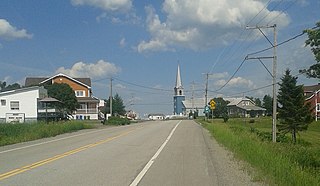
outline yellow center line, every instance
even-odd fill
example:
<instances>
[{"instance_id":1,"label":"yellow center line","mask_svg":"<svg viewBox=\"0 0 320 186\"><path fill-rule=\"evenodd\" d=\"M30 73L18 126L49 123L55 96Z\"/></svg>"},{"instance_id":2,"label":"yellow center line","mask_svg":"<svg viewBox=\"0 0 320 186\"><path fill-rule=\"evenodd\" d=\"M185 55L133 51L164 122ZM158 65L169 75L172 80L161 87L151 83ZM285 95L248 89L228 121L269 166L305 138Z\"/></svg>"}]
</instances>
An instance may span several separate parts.
<instances>
[{"instance_id":1,"label":"yellow center line","mask_svg":"<svg viewBox=\"0 0 320 186\"><path fill-rule=\"evenodd\" d=\"M31 164L29 165L24 166L2 174L0 174L0 181L18 174L31 170L38 167L49 163L60 159L85 150L113 140L120 137L127 135L137 129L133 129L122 133L112 137L106 138L108 139L101 140L97 142L83 146L66 152L52 157L47 159L42 160Z\"/></svg>"}]
</instances>

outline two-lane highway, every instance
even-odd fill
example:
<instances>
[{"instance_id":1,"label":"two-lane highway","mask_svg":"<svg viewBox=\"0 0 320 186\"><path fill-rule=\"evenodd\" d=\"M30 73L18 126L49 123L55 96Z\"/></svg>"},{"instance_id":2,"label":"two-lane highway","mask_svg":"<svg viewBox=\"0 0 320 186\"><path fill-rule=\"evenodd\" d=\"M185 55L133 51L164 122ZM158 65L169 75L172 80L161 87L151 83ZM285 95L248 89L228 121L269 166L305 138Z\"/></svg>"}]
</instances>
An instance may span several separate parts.
<instances>
[{"instance_id":1,"label":"two-lane highway","mask_svg":"<svg viewBox=\"0 0 320 186\"><path fill-rule=\"evenodd\" d=\"M221 174L221 167L214 158L211 144L211 140L208 145L209 135L197 124L193 121L189 120L180 121L174 120L172 121L156 121L117 127L109 127L102 129L87 130L55 137L26 143L3 147L0 148L0 185L121 185L226 185L234 183L242 183L247 184L246 180L233 180L222 179Z\"/></svg>"}]
</instances>

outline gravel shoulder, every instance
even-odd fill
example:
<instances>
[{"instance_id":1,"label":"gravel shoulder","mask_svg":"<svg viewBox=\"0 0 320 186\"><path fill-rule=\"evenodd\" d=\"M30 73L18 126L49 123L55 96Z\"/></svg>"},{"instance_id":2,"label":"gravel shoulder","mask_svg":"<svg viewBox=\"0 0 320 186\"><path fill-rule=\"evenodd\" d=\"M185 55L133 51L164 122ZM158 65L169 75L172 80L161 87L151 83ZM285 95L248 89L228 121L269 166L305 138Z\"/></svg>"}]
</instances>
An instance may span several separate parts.
<instances>
[{"instance_id":1,"label":"gravel shoulder","mask_svg":"<svg viewBox=\"0 0 320 186\"><path fill-rule=\"evenodd\" d=\"M234 158L233 154L222 146L212 137L207 129L202 128L203 137L206 144L208 148L208 152L211 158L212 165L214 169L216 178L219 185L228 185L246 186L248 185L255 186L266 185L260 182L255 182L246 170L248 170L249 165L244 162L239 161Z\"/></svg>"}]
</instances>

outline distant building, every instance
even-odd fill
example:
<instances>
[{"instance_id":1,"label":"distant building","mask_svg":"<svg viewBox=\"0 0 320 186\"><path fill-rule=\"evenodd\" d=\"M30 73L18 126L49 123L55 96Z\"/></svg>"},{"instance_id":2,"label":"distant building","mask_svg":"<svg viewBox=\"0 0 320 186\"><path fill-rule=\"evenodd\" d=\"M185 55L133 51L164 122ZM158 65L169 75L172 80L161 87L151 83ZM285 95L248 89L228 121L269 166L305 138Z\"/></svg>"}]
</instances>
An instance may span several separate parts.
<instances>
[{"instance_id":1,"label":"distant building","mask_svg":"<svg viewBox=\"0 0 320 186\"><path fill-rule=\"evenodd\" d=\"M39 114L43 108L41 108L40 99L47 97L47 90L42 87L36 86L28 87L9 91L5 91L0 93L0 123L4 123L4 122L8 123L15 122L21 123L28 122L37 121Z\"/></svg>"},{"instance_id":2,"label":"distant building","mask_svg":"<svg viewBox=\"0 0 320 186\"><path fill-rule=\"evenodd\" d=\"M310 86L304 86L304 94L306 98L306 102L309 102L311 104L311 108L313 108L313 115L317 121L319 117L320 119L320 82L319 84Z\"/></svg>"},{"instance_id":3,"label":"distant building","mask_svg":"<svg viewBox=\"0 0 320 186\"><path fill-rule=\"evenodd\" d=\"M202 116L206 115L204 113L205 98L192 98L194 99L190 98L192 99L187 99L183 101L182 101L184 108L185 112L186 110L186 115L189 115L190 112L197 112L198 114L198 116Z\"/></svg>"},{"instance_id":4,"label":"distant building","mask_svg":"<svg viewBox=\"0 0 320 186\"><path fill-rule=\"evenodd\" d=\"M149 120L164 120L165 119L165 115L163 114L149 114L148 117Z\"/></svg>"},{"instance_id":5,"label":"distant building","mask_svg":"<svg viewBox=\"0 0 320 186\"><path fill-rule=\"evenodd\" d=\"M185 115L186 113L183 105L183 101L185 100L184 90L182 84L180 72L180 68L179 65L178 65L176 77L176 83L174 89L174 99L173 97L174 103L174 107L173 114L176 115Z\"/></svg>"},{"instance_id":6,"label":"distant building","mask_svg":"<svg viewBox=\"0 0 320 186\"><path fill-rule=\"evenodd\" d=\"M253 117L264 116L265 114L266 109L263 108L255 105L255 103L251 100L247 98L228 98L224 100L228 100L230 103L227 105L228 115L232 117Z\"/></svg>"}]
</instances>

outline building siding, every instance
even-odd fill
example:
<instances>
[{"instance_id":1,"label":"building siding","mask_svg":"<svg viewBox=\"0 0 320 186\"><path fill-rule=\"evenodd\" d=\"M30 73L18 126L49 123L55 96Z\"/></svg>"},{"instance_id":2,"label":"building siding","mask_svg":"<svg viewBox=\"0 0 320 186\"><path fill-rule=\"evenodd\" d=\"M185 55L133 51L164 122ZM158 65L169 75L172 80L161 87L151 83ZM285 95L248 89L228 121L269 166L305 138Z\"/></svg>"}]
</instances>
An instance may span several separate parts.
<instances>
[{"instance_id":1,"label":"building siding","mask_svg":"<svg viewBox=\"0 0 320 186\"><path fill-rule=\"evenodd\" d=\"M88 88L87 87L80 84L76 82L71 80L68 78L61 76L57 76L59 77L55 77L52 81L52 83L63 83L67 84L75 91L84 91L85 93L84 97L90 97L90 93Z\"/></svg>"}]
</instances>

